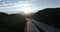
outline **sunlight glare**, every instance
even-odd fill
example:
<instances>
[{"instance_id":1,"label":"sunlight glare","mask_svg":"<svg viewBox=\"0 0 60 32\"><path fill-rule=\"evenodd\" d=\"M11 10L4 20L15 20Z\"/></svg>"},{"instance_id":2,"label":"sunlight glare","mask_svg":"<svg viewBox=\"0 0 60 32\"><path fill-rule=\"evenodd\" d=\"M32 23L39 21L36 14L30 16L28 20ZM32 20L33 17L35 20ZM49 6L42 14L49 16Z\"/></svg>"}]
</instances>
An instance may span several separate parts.
<instances>
[{"instance_id":1,"label":"sunlight glare","mask_svg":"<svg viewBox=\"0 0 60 32\"><path fill-rule=\"evenodd\" d=\"M29 7L24 7L22 11L26 14L29 14L27 13L32 12L32 9Z\"/></svg>"}]
</instances>

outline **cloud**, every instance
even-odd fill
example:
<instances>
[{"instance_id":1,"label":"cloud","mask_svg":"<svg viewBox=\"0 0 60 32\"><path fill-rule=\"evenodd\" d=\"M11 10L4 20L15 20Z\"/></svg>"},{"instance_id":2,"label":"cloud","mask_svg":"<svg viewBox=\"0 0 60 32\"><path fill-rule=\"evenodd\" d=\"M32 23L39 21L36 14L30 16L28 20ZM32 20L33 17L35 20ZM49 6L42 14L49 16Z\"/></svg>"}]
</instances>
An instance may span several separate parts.
<instances>
[{"instance_id":1,"label":"cloud","mask_svg":"<svg viewBox=\"0 0 60 32\"><path fill-rule=\"evenodd\" d=\"M28 1L33 2L37 0L26 0L24 1Z\"/></svg>"},{"instance_id":2,"label":"cloud","mask_svg":"<svg viewBox=\"0 0 60 32\"><path fill-rule=\"evenodd\" d=\"M3 0L0 0L1 1Z\"/></svg>"},{"instance_id":3,"label":"cloud","mask_svg":"<svg viewBox=\"0 0 60 32\"><path fill-rule=\"evenodd\" d=\"M5 3L8 1L5 1L1 2L0 7L1 8L7 8L16 7L27 6L31 5L31 1L32 2L37 0L22 0L24 1L20 1L16 3ZM1 1L3 0L0 0Z\"/></svg>"},{"instance_id":4,"label":"cloud","mask_svg":"<svg viewBox=\"0 0 60 32\"><path fill-rule=\"evenodd\" d=\"M0 6L0 8L7 8L18 7L28 6L32 4L28 3L16 3L14 4L5 4Z\"/></svg>"}]
</instances>

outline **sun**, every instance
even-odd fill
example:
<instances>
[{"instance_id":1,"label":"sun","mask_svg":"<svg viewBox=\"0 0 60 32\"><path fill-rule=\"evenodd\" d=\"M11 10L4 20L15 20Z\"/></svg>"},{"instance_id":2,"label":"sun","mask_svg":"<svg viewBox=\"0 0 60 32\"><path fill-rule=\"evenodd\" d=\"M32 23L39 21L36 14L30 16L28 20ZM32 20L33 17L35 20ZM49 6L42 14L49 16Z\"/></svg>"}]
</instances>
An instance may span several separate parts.
<instances>
[{"instance_id":1,"label":"sun","mask_svg":"<svg viewBox=\"0 0 60 32\"><path fill-rule=\"evenodd\" d=\"M33 11L32 10L30 7L23 7L22 11L26 14L27 14Z\"/></svg>"}]
</instances>

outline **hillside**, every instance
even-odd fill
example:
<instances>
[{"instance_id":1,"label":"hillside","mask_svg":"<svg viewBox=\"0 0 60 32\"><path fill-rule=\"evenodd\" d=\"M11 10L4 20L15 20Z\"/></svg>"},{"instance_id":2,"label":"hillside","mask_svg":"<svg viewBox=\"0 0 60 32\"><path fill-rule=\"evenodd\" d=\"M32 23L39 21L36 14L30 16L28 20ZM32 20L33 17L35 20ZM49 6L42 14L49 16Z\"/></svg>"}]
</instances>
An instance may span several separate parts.
<instances>
[{"instance_id":1,"label":"hillside","mask_svg":"<svg viewBox=\"0 0 60 32\"><path fill-rule=\"evenodd\" d=\"M21 14L7 14L3 12L0 12L0 32L24 32L25 27L26 23L26 19L25 16L24 16Z\"/></svg>"},{"instance_id":2,"label":"hillside","mask_svg":"<svg viewBox=\"0 0 60 32\"><path fill-rule=\"evenodd\" d=\"M60 28L60 8L47 8L42 10L41 10L34 14L32 17L36 20L41 22L55 27Z\"/></svg>"}]
</instances>

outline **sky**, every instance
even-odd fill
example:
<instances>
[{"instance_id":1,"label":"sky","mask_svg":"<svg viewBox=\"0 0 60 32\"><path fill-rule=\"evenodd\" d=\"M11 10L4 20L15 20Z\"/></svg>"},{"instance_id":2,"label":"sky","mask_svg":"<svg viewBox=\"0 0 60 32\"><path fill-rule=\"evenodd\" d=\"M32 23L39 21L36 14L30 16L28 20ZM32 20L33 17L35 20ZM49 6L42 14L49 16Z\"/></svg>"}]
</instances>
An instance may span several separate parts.
<instances>
[{"instance_id":1,"label":"sky","mask_svg":"<svg viewBox=\"0 0 60 32\"><path fill-rule=\"evenodd\" d=\"M51 8L60 7L60 0L0 0L0 12L13 13L25 11L23 12L33 12L46 8Z\"/></svg>"}]
</instances>

